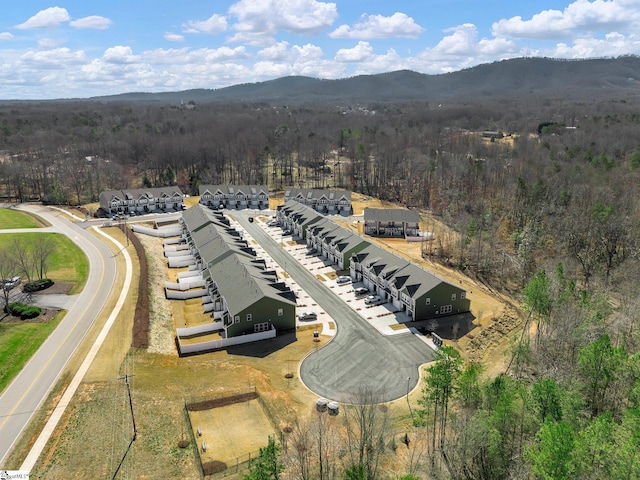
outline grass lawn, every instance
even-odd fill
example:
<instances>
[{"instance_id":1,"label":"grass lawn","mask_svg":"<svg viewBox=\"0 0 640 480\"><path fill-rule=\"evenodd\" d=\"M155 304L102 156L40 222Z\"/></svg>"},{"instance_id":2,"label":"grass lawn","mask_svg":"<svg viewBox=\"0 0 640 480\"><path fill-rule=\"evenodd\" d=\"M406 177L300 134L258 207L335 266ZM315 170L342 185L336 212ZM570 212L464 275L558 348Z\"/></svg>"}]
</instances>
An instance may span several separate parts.
<instances>
[{"instance_id":1,"label":"grass lawn","mask_svg":"<svg viewBox=\"0 0 640 480\"><path fill-rule=\"evenodd\" d=\"M45 224L41 221L38 221L38 218L29 214L12 209L4 208L0 208L0 229L32 228L40 228Z\"/></svg>"},{"instance_id":2,"label":"grass lawn","mask_svg":"<svg viewBox=\"0 0 640 480\"><path fill-rule=\"evenodd\" d=\"M75 284L70 293L73 294L81 291L85 284L89 273L89 265L88 260L80 248L65 235L52 233L21 233L19 234L6 234L0 235L0 248L11 248L12 243L16 237L21 242L30 242L34 240L39 236L46 235L53 239L55 243L55 250L48 260L48 265L46 276L56 282L70 282Z\"/></svg>"},{"instance_id":3,"label":"grass lawn","mask_svg":"<svg viewBox=\"0 0 640 480\"><path fill-rule=\"evenodd\" d=\"M17 323L0 323L0 393L4 390L11 381L21 370L26 363L32 356L55 328L63 317L66 312L62 311L57 314L55 318L49 322L43 323L26 321Z\"/></svg>"}]
</instances>

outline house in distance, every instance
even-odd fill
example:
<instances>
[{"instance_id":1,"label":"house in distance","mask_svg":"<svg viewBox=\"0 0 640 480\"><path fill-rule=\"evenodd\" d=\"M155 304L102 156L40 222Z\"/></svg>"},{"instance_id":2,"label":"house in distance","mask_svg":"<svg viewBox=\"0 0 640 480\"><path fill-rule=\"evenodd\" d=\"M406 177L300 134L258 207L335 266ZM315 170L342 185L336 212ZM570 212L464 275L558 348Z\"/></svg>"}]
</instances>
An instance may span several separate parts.
<instances>
[{"instance_id":1,"label":"house in distance","mask_svg":"<svg viewBox=\"0 0 640 480\"><path fill-rule=\"evenodd\" d=\"M182 211L184 207L183 198L183 194L178 186L170 186L168 187L129 189L104 191L100 193L99 197L100 209L105 215L110 216L116 214L123 215L168 212L175 211Z\"/></svg>"},{"instance_id":2,"label":"house in distance","mask_svg":"<svg viewBox=\"0 0 640 480\"><path fill-rule=\"evenodd\" d=\"M418 212L414 210L390 208L386 209L370 208L366 207L363 212L364 218L364 233L371 236L386 237L415 237L419 235L419 229L420 217Z\"/></svg>"}]
</instances>

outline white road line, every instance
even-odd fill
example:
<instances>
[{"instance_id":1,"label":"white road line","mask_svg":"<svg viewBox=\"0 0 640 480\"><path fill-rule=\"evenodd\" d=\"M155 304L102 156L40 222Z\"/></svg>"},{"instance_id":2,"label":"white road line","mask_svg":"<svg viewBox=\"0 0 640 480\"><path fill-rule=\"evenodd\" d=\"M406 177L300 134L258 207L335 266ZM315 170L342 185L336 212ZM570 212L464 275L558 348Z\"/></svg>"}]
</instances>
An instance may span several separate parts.
<instances>
[{"instance_id":1,"label":"white road line","mask_svg":"<svg viewBox=\"0 0 640 480\"><path fill-rule=\"evenodd\" d=\"M126 265L126 271L125 278L122 290L115 306L97 338L83 362L58 404L59 408L54 408L53 412L47 423L20 468L23 471L31 471L46 445L50 437L54 431L77 389L106 338L122 307L126 299L132 279L132 263L131 258L125 247L112 237L103 232L98 228L94 226L93 229L98 233L113 242L124 256Z\"/></svg>"}]
</instances>

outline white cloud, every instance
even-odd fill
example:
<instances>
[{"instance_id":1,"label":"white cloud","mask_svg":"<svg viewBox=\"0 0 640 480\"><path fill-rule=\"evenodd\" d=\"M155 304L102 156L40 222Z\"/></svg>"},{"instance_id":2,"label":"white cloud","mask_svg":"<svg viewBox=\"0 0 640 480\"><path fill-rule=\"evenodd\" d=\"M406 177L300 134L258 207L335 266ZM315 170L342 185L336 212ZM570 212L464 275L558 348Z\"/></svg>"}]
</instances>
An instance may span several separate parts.
<instances>
[{"instance_id":1,"label":"white cloud","mask_svg":"<svg viewBox=\"0 0 640 480\"><path fill-rule=\"evenodd\" d=\"M138 56L134 55L131 48L127 46L117 46L106 49L102 57L104 61L108 63L123 64L128 64L137 62L140 58Z\"/></svg>"},{"instance_id":2,"label":"white cloud","mask_svg":"<svg viewBox=\"0 0 640 480\"><path fill-rule=\"evenodd\" d=\"M410 68L409 60L401 57L394 49L389 49L385 54L379 55L372 55L360 62L356 64L356 69L354 73L358 75L364 75L380 73L401 70Z\"/></svg>"},{"instance_id":3,"label":"white cloud","mask_svg":"<svg viewBox=\"0 0 640 480\"><path fill-rule=\"evenodd\" d=\"M262 58L273 61L282 61L288 58L288 48L289 42L283 41L276 44L262 49L257 52L257 57Z\"/></svg>"},{"instance_id":4,"label":"white cloud","mask_svg":"<svg viewBox=\"0 0 640 480\"><path fill-rule=\"evenodd\" d=\"M189 53L186 60L190 63L221 63L240 60L247 58L246 48L243 46L239 46L235 48L231 48L224 46L217 49L207 49L209 48L195 50Z\"/></svg>"},{"instance_id":5,"label":"white cloud","mask_svg":"<svg viewBox=\"0 0 640 480\"><path fill-rule=\"evenodd\" d=\"M338 16L336 4L323 2L315 0L266 0L262 1L248 0L241 0L229 7L229 13L239 20L232 26L236 33L228 40L232 42L249 42L253 44L264 43L268 41L279 31L301 35L312 35L317 34L332 24Z\"/></svg>"},{"instance_id":6,"label":"white cloud","mask_svg":"<svg viewBox=\"0 0 640 480\"><path fill-rule=\"evenodd\" d=\"M328 35L332 38L372 39L381 38L407 37L412 38L416 37L425 30L416 23L414 19L403 13L397 12L388 17L380 15L370 15L351 27L347 25L342 25Z\"/></svg>"},{"instance_id":7,"label":"white cloud","mask_svg":"<svg viewBox=\"0 0 640 480\"><path fill-rule=\"evenodd\" d=\"M105 17L93 15L74 20L70 22L70 26L80 29L92 29L103 30L107 29L111 26L112 22L111 20Z\"/></svg>"},{"instance_id":8,"label":"white cloud","mask_svg":"<svg viewBox=\"0 0 640 480\"><path fill-rule=\"evenodd\" d=\"M478 34L476 26L472 24L468 23L445 30L446 33L451 32L451 34L442 38L442 40L434 47L433 52L441 56L451 56L468 55L472 54L475 49L475 42Z\"/></svg>"},{"instance_id":9,"label":"white cloud","mask_svg":"<svg viewBox=\"0 0 640 480\"><path fill-rule=\"evenodd\" d=\"M0 32L0 41L9 41L13 39L15 37L9 32Z\"/></svg>"},{"instance_id":10,"label":"white cloud","mask_svg":"<svg viewBox=\"0 0 640 480\"><path fill-rule=\"evenodd\" d=\"M183 42L186 38L182 35L171 32L165 32L163 36L164 39L168 41L175 42Z\"/></svg>"},{"instance_id":11,"label":"white cloud","mask_svg":"<svg viewBox=\"0 0 640 480\"><path fill-rule=\"evenodd\" d=\"M217 14L214 14L206 20L202 21L188 21L182 25L186 33L203 33L216 35L227 30L227 20L225 16Z\"/></svg>"},{"instance_id":12,"label":"white cloud","mask_svg":"<svg viewBox=\"0 0 640 480\"><path fill-rule=\"evenodd\" d=\"M174 49L156 49L144 52L142 55L144 61L154 64L166 64L166 65L186 63L189 52L189 48L185 47L184 48Z\"/></svg>"},{"instance_id":13,"label":"white cloud","mask_svg":"<svg viewBox=\"0 0 640 480\"><path fill-rule=\"evenodd\" d=\"M346 62L350 63L359 62L363 62L373 54L373 48L368 42L360 41L356 46L350 49L341 49L337 51L334 57L336 61L341 62Z\"/></svg>"},{"instance_id":14,"label":"white cloud","mask_svg":"<svg viewBox=\"0 0 640 480\"><path fill-rule=\"evenodd\" d=\"M217 49L201 48L203 49L189 50L187 47L179 49L159 49L143 52L140 56L139 60L154 65L181 65L193 63L194 64L200 63L204 64L218 62L226 62L240 60L247 58L246 48L242 46L231 48L224 46Z\"/></svg>"},{"instance_id":15,"label":"white cloud","mask_svg":"<svg viewBox=\"0 0 640 480\"><path fill-rule=\"evenodd\" d=\"M492 25L493 35L543 39L571 37L577 32L598 32L632 28L634 31L640 21L640 6L638 0L577 0L562 10L545 10L532 16L530 20L523 20L521 16L517 16L507 19L502 19Z\"/></svg>"},{"instance_id":16,"label":"white cloud","mask_svg":"<svg viewBox=\"0 0 640 480\"><path fill-rule=\"evenodd\" d=\"M37 41L38 46L42 49L53 49L58 47L61 43L61 41L57 39L49 38L42 38Z\"/></svg>"},{"instance_id":17,"label":"white cloud","mask_svg":"<svg viewBox=\"0 0 640 480\"><path fill-rule=\"evenodd\" d=\"M557 44L551 51L543 53L544 55L559 58L568 58L575 59L580 58L616 56L627 54L636 54L640 49L640 37L636 36L626 36L615 32L605 35L604 39L584 38L580 38L574 41L573 45L568 45L564 43Z\"/></svg>"},{"instance_id":18,"label":"white cloud","mask_svg":"<svg viewBox=\"0 0 640 480\"><path fill-rule=\"evenodd\" d=\"M23 65L28 65L42 69L60 68L64 69L72 65L84 64L88 60L83 50L74 51L65 47L62 48L34 51L28 51L19 58Z\"/></svg>"},{"instance_id":19,"label":"white cloud","mask_svg":"<svg viewBox=\"0 0 640 480\"><path fill-rule=\"evenodd\" d=\"M16 26L16 28L21 29L55 28L69 21L70 17L66 9L59 7L51 7L40 11L23 23Z\"/></svg>"}]
</instances>

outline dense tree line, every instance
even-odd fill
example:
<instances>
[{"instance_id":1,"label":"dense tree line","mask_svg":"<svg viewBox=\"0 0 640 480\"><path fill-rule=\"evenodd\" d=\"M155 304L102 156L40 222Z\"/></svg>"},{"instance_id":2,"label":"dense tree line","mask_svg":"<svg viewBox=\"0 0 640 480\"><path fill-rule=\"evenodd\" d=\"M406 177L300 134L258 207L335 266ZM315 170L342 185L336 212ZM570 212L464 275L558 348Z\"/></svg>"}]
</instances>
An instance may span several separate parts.
<instances>
[{"instance_id":1,"label":"dense tree line","mask_svg":"<svg viewBox=\"0 0 640 480\"><path fill-rule=\"evenodd\" d=\"M397 430L387 428L363 440L363 429L379 431L380 411L354 411L350 425L319 416L312 424L297 426L280 454L291 478L391 478L390 461L399 477L406 474L424 478L638 478L639 388L637 290L640 218L637 189L640 184L640 115L636 98L621 99L604 98L581 101L547 98L506 98L442 104L388 104L357 106L310 105L305 107L201 104L192 109L156 105L67 103L0 106L1 193L9 201L40 200L57 203L95 202L100 191L115 188L176 184L193 195L202 183L259 183L275 191L291 186L344 188L427 211L455 229L455 236L437 239L434 258L471 274L497 291L509 292L524 302L530 323L514 346L508 373L487 380L477 365L465 365L454 350L444 349L425 376L425 391L406 444L397 445ZM504 138L483 138L484 130L504 132ZM365 425L372 413L378 413L371 427Z\"/></svg>"}]
</instances>

